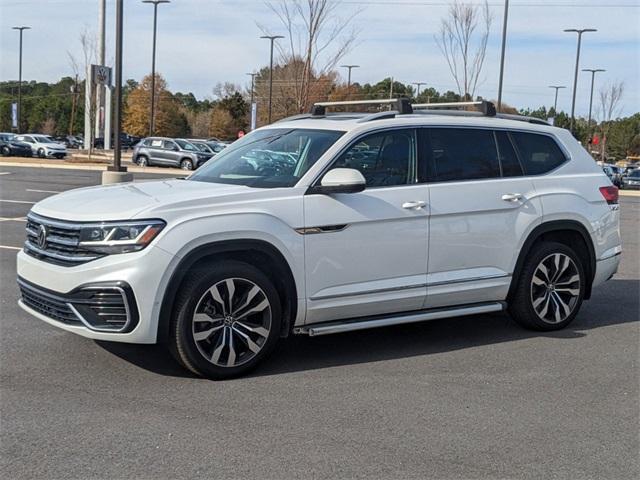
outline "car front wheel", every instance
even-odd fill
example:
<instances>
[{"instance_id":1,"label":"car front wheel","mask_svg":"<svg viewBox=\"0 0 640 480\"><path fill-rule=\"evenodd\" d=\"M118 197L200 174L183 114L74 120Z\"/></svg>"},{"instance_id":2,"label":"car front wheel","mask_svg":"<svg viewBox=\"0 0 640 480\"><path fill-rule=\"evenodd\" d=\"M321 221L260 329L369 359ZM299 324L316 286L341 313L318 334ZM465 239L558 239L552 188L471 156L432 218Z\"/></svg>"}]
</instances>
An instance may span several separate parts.
<instances>
[{"instance_id":1,"label":"car front wheel","mask_svg":"<svg viewBox=\"0 0 640 480\"><path fill-rule=\"evenodd\" d=\"M5 156L9 156L11 153L11 151L9 147L7 146L3 146L1 150L2 155Z\"/></svg>"},{"instance_id":2,"label":"car front wheel","mask_svg":"<svg viewBox=\"0 0 640 480\"><path fill-rule=\"evenodd\" d=\"M224 261L192 272L180 287L171 324L169 348L175 358L185 367L197 374L215 379L229 378L241 375L252 369L273 349L279 338L281 321L280 299L273 284L266 275L251 265L235 261Z\"/></svg>"},{"instance_id":3,"label":"car front wheel","mask_svg":"<svg viewBox=\"0 0 640 480\"><path fill-rule=\"evenodd\" d=\"M38 157L43 158L47 157L46 156L45 152L43 148L39 148L37 152L38 156Z\"/></svg>"},{"instance_id":4,"label":"car front wheel","mask_svg":"<svg viewBox=\"0 0 640 480\"><path fill-rule=\"evenodd\" d=\"M181 169L190 171L193 170L193 162L189 159L183 159L180 164Z\"/></svg>"},{"instance_id":5,"label":"car front wheel","mask_svg":"<svg viewBox=\"0 0 640 480\"><path fill-rule=\"evenodd\" d=\"M142 167L146 167L148 165L148 161L146 156L141 155L139 156L138 156L136 160L138 165Z\"/></svg>"},{"instance_id":6,"label":"car front wheel","mask_svg":"<svg viewBox=\"0 0 640 480\"><path fill-rule=\"evenodd\" d=\"M580 258L573 250L566 245L554 242L542 242L534 247L524 264L514 293L509 302L509 312L514 320L525 328L545 331L556 330L566 327L575 318L583 301L586 283L585 271Z\"/></svg>"}]
</instances>

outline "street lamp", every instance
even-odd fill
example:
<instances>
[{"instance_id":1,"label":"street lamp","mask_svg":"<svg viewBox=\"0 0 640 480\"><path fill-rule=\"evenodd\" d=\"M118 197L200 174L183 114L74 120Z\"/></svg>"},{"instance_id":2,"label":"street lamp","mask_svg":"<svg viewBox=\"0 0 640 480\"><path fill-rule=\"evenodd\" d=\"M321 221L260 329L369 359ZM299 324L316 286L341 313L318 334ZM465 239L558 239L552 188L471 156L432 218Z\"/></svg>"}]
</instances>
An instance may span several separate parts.
<instances>
[{"instance_id":1,"label":"street lamp","mask_svg":"<svg viewBox=\"0 0 640 480\"><path fill-rule=\"evenodd\" d=\"M420 88L422 85L426 85L426 83L424 82L414 82L411 84L416 85L417 89L416 98L420 95Z\"/></svg>"},{"instance_id":2,"label":"street lamp","mask_svg":"<svg viewBox=\"0 0 640 480\"><path fill-rule=\"evenodd\" d=\"M562 86L550 85L549 88L551 88L555 89L554 111L554 117L557 116L557 108L558 90L561 89L566 88L566 86Z\"/></svg>"},{"instance_id":3,"label":"street lamp","mask_svg":"<svg viewBox=\"0 0 640 480\"><path fill-rule=\"evenodd\" d=\"M498 98L497 103L498 111L501 111L502 101L503 76L504 74L504 65L506 45L507 28L508 14L509 1L505 0L502 37L501 54L500 64L499 81Z\"/></svg>"},{"instance_id":4,"label":"street lamp","mask_svg":"<svg viewBox=\"0 0 640 480\"><path fill-rule=\"evenodd\" d=\"M578 33L577 49L575 69L572 102L571 112L570 129L573 134L576 95L580 53L581 45L581 38L583 33L588 32L596 32L598 29L589 28L584 29L565 29L564 32L573 33Z\"/></svg>"},{"instance_id":5,"label":"street lamp","mask_svg":"<svg viewBox=\"0 0 640 480\"><path fill-rule=\"evenodd\" d=\"M349 99L351 94L350 90L351 82L351 73L353 68L358 68L361 66L352 64L353 65L341 65L341 68L347 68L348 70L347 94L347 96L348 100Z\"/></svg>"},{"instance_id":6,"label":"street lamp","mask_svg":"<svg viewBox=\"0 0 640 480\"><path fill-rule=\"evenodd\" d=\"M270 40L270 62L269 89L268 112L268 123L271 124L272 114L272 102L273 80L273 57L274 43L276 39L285 38L284 36L276 35L268 36L270 35L264 35L259 38Z\"/></svg>"},{"instance_id":7,"label":"street lamp","mask_svg":"<svg viewBox=\"0 0 640 480\"><path fill-rule=\"evenodd\" d=\"M19 72L18 93L17 116L17 132L20 133L21 107L21 95L22 73L22 53L23 35L23 31L32 28L28 26L16 26L11 28L19 31Z\"/></svg>"},{"instance_id":8,"label":"street lamp","mask_svg":"<svg viewBox=\"0 0 640 480\"><path fill-rule=\"evenodd\" d=\"M255 115L257 112L254 108L254 89L255 77L259 74L254 72L255 73L246 73L246 75L251 76L251 80L250 101L251 123L250 128L251 126L251 130L255 129L255 124L256 122Z\"/></svg>"},{"instance_id":9,"label":"street lamp","mask_svg":"<svg viewBox=\"0 0 640 480\"><path fill-rule=\"evenodd\" d=\"M589 128L590 126L592 111L593 94L594 88L594 78L596 73L600 72L604 72L607 70L603 69L582 69L583 72L591 72L592 76L591 80L590 101L589 105L588 124Z\"/></svg>"},{"instance_id":10,"label":"street lamp","mask_svg":"<svg viewBox=\"0 0 640 480\"><path fill-rule=\"evenodd\" d=\"M170 3L170 0L142 0L143 3L153 4L154 8L153 31L152 54L152 65L151 88L151 103L149 136L153 136L155 125L155 69L156 47L157 25L157 9L159 4Z\"/></svg>"}]
</instances>

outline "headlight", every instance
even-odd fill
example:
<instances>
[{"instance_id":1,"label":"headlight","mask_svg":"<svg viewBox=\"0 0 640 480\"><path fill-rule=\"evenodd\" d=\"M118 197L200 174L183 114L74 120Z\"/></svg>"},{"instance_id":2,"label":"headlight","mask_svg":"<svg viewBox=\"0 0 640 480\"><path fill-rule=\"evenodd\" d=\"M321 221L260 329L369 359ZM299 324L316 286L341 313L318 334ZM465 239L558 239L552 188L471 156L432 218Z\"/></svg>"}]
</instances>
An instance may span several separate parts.
<instances>
[{"instance_id":1,"label":"headlight","mask_svg":"<svg viewBox=\"0 0 640 480\"><path fill-rule=\"evenodd\" d=\"M80 231L79 246L92 251L107 254L127 253L142 250L159 234L166 224L160 220L142 220L144 221L124 222L109 222L82 227Z\"/></svg>"}]
</instances>

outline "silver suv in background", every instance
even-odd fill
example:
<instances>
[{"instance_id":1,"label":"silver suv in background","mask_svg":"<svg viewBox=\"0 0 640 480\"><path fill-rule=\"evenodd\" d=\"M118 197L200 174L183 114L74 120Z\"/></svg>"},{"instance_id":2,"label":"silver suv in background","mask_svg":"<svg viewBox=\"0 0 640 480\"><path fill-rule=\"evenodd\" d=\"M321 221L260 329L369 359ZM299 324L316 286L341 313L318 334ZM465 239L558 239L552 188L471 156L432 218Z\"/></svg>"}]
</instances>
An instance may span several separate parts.
<instances>
[{"instance_id":1,"label":"silver suv in background","mask_svg":"<svg viewBox=\"0 0 640 480\"><path fill-rule=\"evenodd\" d=\"M191 143L184 139L174 139L162 137L150 137L142 140L133 148L132 161L141 166L168 166L179 167L185 170L192 170L199 167L211 158L212 154L206 153L201 151Z\"/></svg>"}]
</instances>

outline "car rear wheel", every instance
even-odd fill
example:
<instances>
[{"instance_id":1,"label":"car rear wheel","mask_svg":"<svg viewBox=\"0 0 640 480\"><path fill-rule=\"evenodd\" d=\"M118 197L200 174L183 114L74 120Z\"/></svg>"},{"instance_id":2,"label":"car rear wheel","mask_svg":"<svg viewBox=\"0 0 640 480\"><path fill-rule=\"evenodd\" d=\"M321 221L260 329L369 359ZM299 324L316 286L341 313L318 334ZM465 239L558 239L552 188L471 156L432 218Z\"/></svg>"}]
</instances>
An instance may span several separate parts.
<instances>
[{"instance_id":1,"label":"car rear wheel","mask_svg":"<svg viewBox=\"0 0 640 480\"><path fill-rule=\"evenodd\" d=\"M144 167L148 166L148 161L147 157L143 155L139 155L136 159L136 162L139 166Z\"/></svg>"},{"instance_id":2,"label":"car rear wheel","mask_svg":"<svg viewBox=\"0 0 640 480\"><path fill-rule=\"evenodd\" d=\"M280 299L272 282L261 271L246 263L234 261L222 261L209 268L194 270L180 287L171 324L169 348L175 358L185 367L197 374L215 379L229 378L241 375L252 369L273 349L279 338L281 319Z\"/></svg>"},{"instance_id":3,"label":"car rear wheel","mask_svg":"<svg viewBox=\"0 0 640 480\"><path fill-rule=\"evenodd\" d=\"M554 242L543 242L535 246L525 262L515 291L509 302L509 311L513 319L525 328L545 331L562 329L572 322L579 310L584 297L586 281L585 270L580 258L569 246Z\"/></svg>"},{"instance_id":4,"label":"car rear wheel","mask_svg":"<svg viewBox=\"0 0 640 480\"><path fill-rule=\"evenodd\" d=\"M183 159L180 163L180 165L181 169L191 171L189 170L193 170L193 164L192 160L188 159Z\"/></svg>"}]
</instances>

